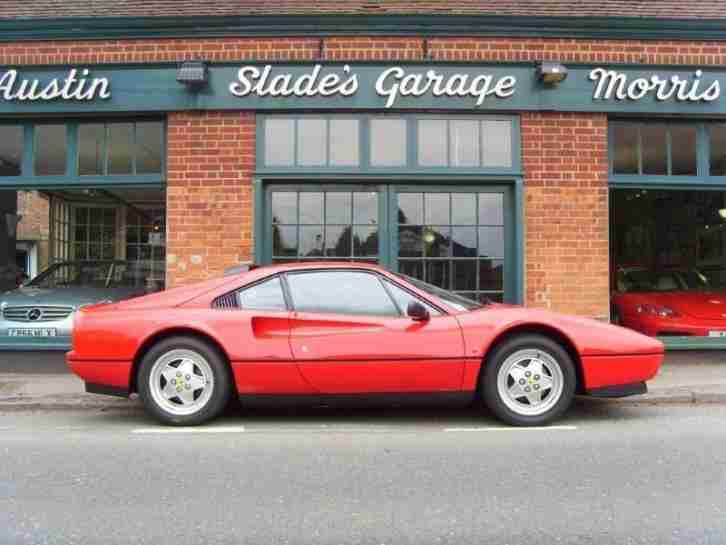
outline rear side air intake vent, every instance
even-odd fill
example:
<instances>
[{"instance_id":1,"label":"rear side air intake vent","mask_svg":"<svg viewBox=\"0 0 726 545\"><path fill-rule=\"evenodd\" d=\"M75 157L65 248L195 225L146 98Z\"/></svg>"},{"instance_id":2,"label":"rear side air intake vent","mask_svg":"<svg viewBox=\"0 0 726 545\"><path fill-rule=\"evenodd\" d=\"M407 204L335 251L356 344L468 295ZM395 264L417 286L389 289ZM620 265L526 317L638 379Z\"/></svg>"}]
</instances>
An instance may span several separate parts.
<instances>
[{"instance_id":1,"label":"rear side air intake vent","mask_svg":"<svg viewBox=\"0 0 726 545\"><path fill-rule=\"evenodd\" d=\"M239 302L236 294L237 293L233 292L220 296L213 300L212 305L213 308L222 309L235 309L240 308Z\"/></svg>"}]
</instances>

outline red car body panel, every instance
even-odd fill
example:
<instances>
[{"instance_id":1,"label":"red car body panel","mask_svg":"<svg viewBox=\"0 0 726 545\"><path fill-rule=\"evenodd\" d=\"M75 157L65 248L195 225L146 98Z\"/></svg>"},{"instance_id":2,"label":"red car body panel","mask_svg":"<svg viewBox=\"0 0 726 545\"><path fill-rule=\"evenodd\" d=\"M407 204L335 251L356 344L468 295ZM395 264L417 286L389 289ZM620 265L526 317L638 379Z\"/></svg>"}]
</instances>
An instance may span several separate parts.
<instances>
[{"instance_id":1,"label":"red car body panel","mask_svg":"<svg viewBox=\"0 0 726 545\"><path fill-rule=\"evenodd\" d=\"M506 335L524 328L551 333L567 342L581 370L585 390L645 381L655 376L663 356L663 343L629 330L585 318L578 318L541 310L494 304L473 312L459 312L381 268L367 264L311 263L262 267L253 271L117 303L87 307L76 313L72 351L66 356L71 369L88 383L132 392L134 367L149 344L164 335L192 332L217 342L231 366L238 394L286 394L299 395L367 393L464 392L476 390L481 366L494 343ZM379 317L212 308L213 299L268 276L301 269L363 269L383 275L446 312L420 323L405 317Z\"/></svg>"},{"instance_id":2,"label":"red car body panel","mask_svg":"<svg viewBox=\"0 0 726 545\"><path fill-rule=\"evenodd\" d=\"M622 325L650 336L667 335L709 336L709 331L726 331L726 294L715 292L681 291L669 291L667 292L640 292L620 293L613 296L612 303L619 313ZM644 305L652 305L658 307L666 307L676 312L674 316L662 316L637 311Z\"/></svg>"}]
</instances>

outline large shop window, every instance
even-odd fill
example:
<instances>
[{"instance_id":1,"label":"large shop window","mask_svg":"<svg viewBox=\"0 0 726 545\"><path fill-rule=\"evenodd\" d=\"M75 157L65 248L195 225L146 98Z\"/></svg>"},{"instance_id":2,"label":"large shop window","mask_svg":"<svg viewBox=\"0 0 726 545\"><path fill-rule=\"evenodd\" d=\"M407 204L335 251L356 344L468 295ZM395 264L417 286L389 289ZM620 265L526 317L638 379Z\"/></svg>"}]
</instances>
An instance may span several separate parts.
<instances>
[{"instance_id":1,"label":"large shop window","mask_svg":"<svg viewBox=\"0 0 726 545\"><path fill-rule=\"evenodd\" d=\"M163 181L165 140L164 124L162 120L135 120L74 121L66 122L0 122L0 184L49 185L56 183L66 185L81 185L91 183L159 183Z\"/></svg>"},{"instance_id":2,"label":"large shop window","mask_svg":"<svg viewBox=\"0 0 726 545\"><path fill-rule=\"evenodd\" d=\"M440 187L387 184L370 187L363 185L298 184L270 186L266 192L268 225L265 237L269 253L264 260L276 263L311 260L361 261L377 263L476 300L511 301L513 256L513 229L510 193L506 188L460 186Z\"/></svg>"},{"instance_id":3,"label":"large shop window","mask_svg":"<svg viewBox=\"0 0 726 545\"><path fill-rule=\"evenodd\" d=\"M631 182L636 183L680 184L697 180L706 183L724 184L726 180L726 123L671 121L613 121L610 125L610 167L612 180L621 183Z\"/></svg>"},{"instance_id":4,"label":"large shop window","mask_svg":"<svg viewBox=\"0 0 726 545\"><path fill-rule=\"evenodd\" d=\"M165 191L160 188L111 188L107 189L61 189L45 192L50 199L50 264L64 262L95 264L104 267L111 263L118 265L117 271L124 270L124 282L146 291L156 291L164 287L166 254L165 227Z\"/></svg>"},{"instance_id":5,"label":"large shop window","mask_svg":"<svg viewBox=\"0 0 726 545\"><path fill-rule=\"evenodd\" d=\"M372 171L442 171L480 172L484 170L491 173L512 172L519 167L518 139L514 136L517 118L509 116L489 116L379 115L356 116L307 114L302 116L265 116L260 118L259 132L258 164L263 171Z\"/></svg>"},{"instance_id":6,"label":"large shop window","mask_svg":"<svg viewBox=\"0 0 726 545\"><path fill-rule=\"evenodd\" d=\"M611 169L610 216L611 314L613 321L651 336L657 336L670 348L726 348L726 123L715 121L613 121L610 130Z\"/></svg>"}]
</instances>

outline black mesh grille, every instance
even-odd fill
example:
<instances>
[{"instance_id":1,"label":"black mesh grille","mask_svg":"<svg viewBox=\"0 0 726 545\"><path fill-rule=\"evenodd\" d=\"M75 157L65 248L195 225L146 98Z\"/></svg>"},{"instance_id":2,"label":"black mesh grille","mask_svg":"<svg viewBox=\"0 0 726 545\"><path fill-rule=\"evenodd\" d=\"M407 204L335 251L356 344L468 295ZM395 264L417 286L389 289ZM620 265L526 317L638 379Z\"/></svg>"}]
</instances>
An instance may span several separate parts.
<instances>
[{"instance_id":1,"label":"black mesh grille","mask_svg":"<svg viewBox=\"0 0 726 545\"><path fill-rule=\"evenodd\" d=\"M212 303L212 307L220 309L234 309L239 308L239 304L237 296L235 292L233 292L217 297Z\"/></svg>"}]
</instances>

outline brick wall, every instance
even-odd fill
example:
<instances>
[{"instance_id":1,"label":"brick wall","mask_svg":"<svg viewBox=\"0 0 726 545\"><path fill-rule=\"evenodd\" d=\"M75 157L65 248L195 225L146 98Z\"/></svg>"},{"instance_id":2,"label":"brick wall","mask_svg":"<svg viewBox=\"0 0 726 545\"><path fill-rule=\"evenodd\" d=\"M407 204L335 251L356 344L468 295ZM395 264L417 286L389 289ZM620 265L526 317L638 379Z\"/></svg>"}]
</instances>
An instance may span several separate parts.
<instances>
[{"instance_id":1,"label":"brick wall","mask_svg":"<svg viewBox=\"0 0 726 545\"><path fill-rule=\"evenodd\" d=\"M49 200L35 191L17 191L17 213L23 217L17 227L17 240L36 241L38 249L37 260L38 272L42 271L48 264L49 258Z\"/></svg>"},{"instance_id":2,"label":"brick wall","mask_svg":"<svg viewBox=\"0 0 726 545\"><path fill-rule=\"evenodd\" d=\"M607 318L609 311L609 252L607 142L607 117L603 114L538 113L522 114L522 155L525 178L526 282L526 303L530 305L577 313L590 316Z\"/></svg>"},{"instance_id":3,"label":"brick wall","mask_svg":"<svg viewBox=\"0 0 726 545\"><path fill-rule=\"evenodd\" d=\"M255 144L254 139L255 117L250 112L210 113L195 112L191 113L171 113L168 118L167 197L167 286L171 287L221 274L224 269L251 257L252 245L252 219L253 209L251 175L254 169Z\"/></svg>"},{"instance_id":4,"label":"brick wall","mask_svg":"<svg viewBox=\"0 0 726 545\"><path fill-rule=\"evenodd\" d=\"M596 316L608 315L608 225L606 115L527 113L522 116L526 206L526 304ZM495 62L552 60L571 62L726 65L726 42L697 42L500 38L433 38L426 43L422 37L358 37L314 38L246 38L126 40L67 42L35 42L0 44L0 64L71 64L161 62L203 57L211 61L284 60L409 60L424 59L469 62ZM168 284L172 286L207 277L252 255L252 192L250 176L254 169L254 115L250 113L170 113L169 118L168 228Z\"/></svg>"}]
</instances>

